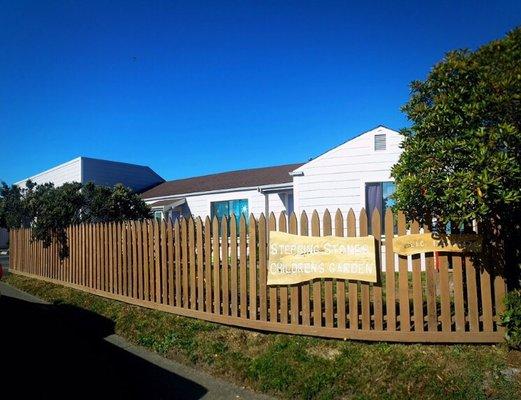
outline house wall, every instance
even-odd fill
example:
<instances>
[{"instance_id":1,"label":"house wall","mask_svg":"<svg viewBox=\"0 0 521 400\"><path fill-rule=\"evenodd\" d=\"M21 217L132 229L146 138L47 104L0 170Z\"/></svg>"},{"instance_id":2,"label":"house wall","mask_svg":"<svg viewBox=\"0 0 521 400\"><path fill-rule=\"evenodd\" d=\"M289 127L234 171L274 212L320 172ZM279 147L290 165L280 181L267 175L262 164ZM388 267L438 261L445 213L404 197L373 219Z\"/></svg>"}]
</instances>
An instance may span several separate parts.
<instances>
[{"instance_id":1,"label":"house wall","mask_svg":"<svg viewBox=\"0 0 521 400\"><path fill-rule=\"evenodd\" d=\"M83 167L83 183L91 181L99 185L112 186L119 183L131 188L135 191L141 191L163 182L163 179L148 167L139 165L96 159L82 157Z\"/></svg>"},{"instance_id":2,"label":"house wall","mask_svg":"<svg viewBox=\"0 0 521 400\"><path fill-rule=\"evenodd\" d=\"M246 199L248 200L249 213L253 213L255 217L259 217L261 213L265 213L265 195L261 193L256 189L240 190L227 192L202 194L198 195L176 196L177 198L181 197L185 197L191 215L204 219L211 216L211 202L220 201ZM277 215L286 210L284 200L277 194L268 194L269 204L269 212L273 212ZM153 203L153 201L148 199L146 203Z\"/></svg>"},{"instance_id":3,"label":"house wall","mask_svg":"<svg viewBox=\"0 0 521 400\"><path fill-rule=\"evenodd\" d=\"M51 182L56 186L60 186L67 182L81 182L81 157L77 158L35 175L20 181L15 184L19 186L25 186L25 182L29 179L38 184L41 184Z\"/></svg>"},{"instance_id":4,"label":"house wall","mask_svg":"<svg viewBox=\"0 0 521 400\"><path fill-rule=\"evenodd\" d=\"M315 208L321 216L327 207L332 214L339 208L345 216L351 207L357 216L363 206L365 208L365 184L369 182L392 181L390 174L392 165L397 162L401 151L399 147L401 140L401 135L397 132L384 127L378 127L359 136L329 151L306 164L296 170L303 172L303 176L294 176L294 187L295 209L298 213L305 211L310 214ZM386 150L374 150L374 135L386 133Z\"/></svg>"},{"instance_id":5,"label":"house wall","mask_svg":"<svg viewBox=\"0 0 521 400\"><path fill-rule=\"evenodd\" d=\"M163 179L148 167L125 163L81 157L79 157L70 161L18 182L16 184L20 186L24 186L27 179L31 179L34 183L41 184L51 182L56 186L60 186L68 182L80 182L85 183L90 181L100 185L113 186L118 183L122 183L136 191L141 191L164 181Z\"/></svg>"}]
</instances>

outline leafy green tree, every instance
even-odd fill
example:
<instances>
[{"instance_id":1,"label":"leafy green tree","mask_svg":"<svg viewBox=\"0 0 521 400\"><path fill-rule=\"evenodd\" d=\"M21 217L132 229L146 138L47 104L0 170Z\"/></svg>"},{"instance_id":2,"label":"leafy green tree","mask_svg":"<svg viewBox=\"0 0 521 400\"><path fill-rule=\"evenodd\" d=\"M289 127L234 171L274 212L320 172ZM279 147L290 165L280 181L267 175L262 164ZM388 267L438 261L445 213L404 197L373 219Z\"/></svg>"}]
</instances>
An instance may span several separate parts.
<instances>
[{"instance_id":1,"label":"leafy green tree","mask_svg":"<svg viewBox=\"0 0 521 400\"><path fill-rule=\"evenodd\" d=\"M397 183L395 196L396 208L404 211L408 218L430 223L434 217L440 227L444 227L450 222L458 226L477 222L492 257L488 262L505 269L511 284L518 282L520 249L521 191L521 28L509 32L503 39L491 42L474 51L460 50L448 53L442 61L433 67L425 81L412 81L410 99L403 109L412 123L410 128L403 129L403 153L391 172Z\"/></svg>"},{"instance_id":2,"label":"leafy green tree","mask_svg":"<svg viewBox=\"0 0 521 400\"><path fill-rule=\"evenodd\" d=\"M68 251L66 231L66 227L72 224L81 222L81 209L84 203L84 197L82 191L82 184L74 182L72 183L66 183L59 187L55 187L51 183L36 186L33 194L29 199L31 209L35 217L32 226L32 233L33 239L42 241L44 246L47 247L54 241L60 244L60 256L63 258L68 256Z\"/></svg>"},{"instance_id":3,"label":"leafy green tree","mask_svg":"<svg viewBox=\"0 0 521 400\"><path fill-rule=\"evenodd\" d=\"M28 180L25 188L21 188L16 185L9 186L4 182L1 183L0 194L0 227L15 228L28 227L34 218L34 216L28 206L28 197L30 197L35 186L35 184L29 180Z\"/></svg>"},{"instance_id":4,"label":"leafy green tree","mask_svg":"<svg viewBox=\"0 0 521 400\"><path fill-rule=\"evenodd\" d=\"M92 183L83 184L75 182L69 183L56 187L51 183L36 185L28 180L24 189L14 185L8 186L3 182L0 194L0 226L10 229L25 227L31 227L33 239L42 241L46 248L53 243L59 244L61 258L67 257L69 250L66 229L69 225L86 222L95 223L142 219L150 217L150 209L139 196L130 189L120 185L113 187L98 186Z\"/></svg>"},{"instance_id":5,"label":"leafy green tree","mask_svg":"<svg viewBox=\"0 0 521 400\"><path fill-rule=\"evenodd\" d=\"M97 186L92 183L87 183L83 188L85 203L83 208L82 221L87 222L105 222L114 221L133 220L147 218L150 214L150 208L144 203L142 199L138 196L130 189L120 184L115 185L113 188L102 186Z\"/></svg>"}]
</instances>

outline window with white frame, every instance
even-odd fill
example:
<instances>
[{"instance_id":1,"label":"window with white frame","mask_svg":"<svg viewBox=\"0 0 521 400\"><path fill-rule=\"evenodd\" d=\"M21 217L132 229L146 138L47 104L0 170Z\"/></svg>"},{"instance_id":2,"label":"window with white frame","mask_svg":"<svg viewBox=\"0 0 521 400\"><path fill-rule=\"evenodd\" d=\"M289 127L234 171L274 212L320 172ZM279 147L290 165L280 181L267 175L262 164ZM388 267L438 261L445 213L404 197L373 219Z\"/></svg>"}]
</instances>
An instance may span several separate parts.
<instances>
[{"instance_id":1,"label":"window with white frame","mask_svg":"<svg viewBox=\"0 0 521 400\"><path fill-rule=\"evenodd\" d=\"M388 182L374 182L366 183L365 188L365 206L369 223L369 228L371 228L372 215L373 215L375 208L380 213L381 219L381 232L384 233L384 228L385 212L387 208L391 207L396 203L392 197L395 191L395 183L390 181Z\"/></svg>"},{"instance_id":2,"label":"window with white frame","mask_svg":"<svg viewBox=\"0 0 521 400\"><path fill-rule=\"evenodd\" d=\"M248 204L248 199L235 199L231 200L211 202L211 218L217 217L220 222L223 217L229 217L235 214L237 227L237 231L239 231L239 225L240 217L244 215L248 224L249 209Z\"/></svg>"}]
</instances>

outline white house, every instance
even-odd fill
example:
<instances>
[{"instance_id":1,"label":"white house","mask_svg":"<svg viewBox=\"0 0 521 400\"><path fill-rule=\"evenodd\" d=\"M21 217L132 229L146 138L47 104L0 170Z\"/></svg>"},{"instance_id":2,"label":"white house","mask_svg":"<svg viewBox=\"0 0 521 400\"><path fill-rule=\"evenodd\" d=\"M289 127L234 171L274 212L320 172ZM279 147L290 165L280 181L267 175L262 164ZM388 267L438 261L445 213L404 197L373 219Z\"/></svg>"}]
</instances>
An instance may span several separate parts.
<instances>
[{"instance_id":1,"label":"white house","mask_svg":"<svg viewBox=\"0 0 521 400\"><path fill-rule=\"evenodd\" d=\"M181 215L192 215L201 217L246 214L252 213L256 216L273 212L277 214L284 210L288 214L294 211L298 214L305 210L308 214L316 209L321 215L326 208L333 212L339 209L346 214L351 207L357 214L363 206L370 211L376 207L381 210L390 203L389 197L394 191L394 184L390 174L392 165L398 160L401 150L399 146L401 139L400 133L383 126L378 127L363 133L304 164L293 164L228 172L165 182L143 193L142 197L151 205L156 217L166 217L175 219Z\"/></svg>"},{"instance_id":2,"label":"white house","mask_svg":"<svg viewBox=\"0 0 521 400\"><path fill-rule=\"evenodd\" d=\"M76 181L84 183L91 181L97 184L110 186L121 183L141 193L142 198L150 205L156 218L168 218L175 219L181 216L218 217L253 213L257 217L263 212L266 216L271 212L278 214L283 211L289 214L294 211L299 215L304 210L310 215L315 208L321 215L327 207L332 213L339 209L346 215L351 207L357 215L363 206L371 212L375 207L382 211L390 202L389 196L394 192L394 184L390 174L392 165L397 162L401 152L401 136L398 132L383 126L379 126L353 138L306 163L292 164L227 172L170 181L166 182L149 167L117 162L80 157L28 178L37 183L52 182L58 186L66 182ZM26 178L16 184L24 185Z\"/></svg>"},{"instance_id":3,"label":"white house","mask_svg":"<svg viewBox=\"0 0 521 400\"><path fill-rule=\"evenodd\" d=\"M341 210L345 215L351 207L357 216L362 207L372 211L375 207L381 212L386 206L391 205L389 197L394 192L395 186L390 174L392 166L397 162L402 151L400 147L401 135L397 132L383 126L378 127L363 133L328 151L298 168L291 173L293 177L293 190L295 202L295 211L300 212L305 211L309 213L316 209L321 215L327 207L331 211Z\"/></svg>"},{"instance_id":4,"label":"white house","mask_svg":"<svg viewBox=\"0 0 521 400\"><path fill-rule=\"evenodd\" d=\"M164 181L160 176L147 166L126 163L85 157L79 157L32 176L15 183L17 186L24 186L28 179L38 184L49 183L59 186L67 182L78 182L82 183L93 182L98 185L111 186L120 183L138 192L148 189Z\"/></svg>"},{"instance_id":5,"label":"white house","mask_svg":"<svg viewBox=\"0 0 521 400\"><path fill-rule=\"evenodd\" d=\"M80 157L28 178L37 183L52 182L58 186L66 182L93 182L97 184L110 186L121 183L141 193L142 198L151 206L156 218L174 218L190 215L204 217L247 214L253 213L257 217L262 213L279 213L284 211L288 214L294 211L298 214L305 210L309 214L316 209L321 215L327 207L332 212L339 208L345 215L351 207L357 215L363 206L370 211L376 208L383 210L390 202L389 197L394 191L394 184L390 174L392 165L397 162L401 152L401 136L398 132L383 126L379 126L353 138L306 163L292 164L227 172L170 181L166 182L149 167L119 162ZM27 178L16 184L23 185Z\"/></svg>"},{"instance_id":6,"label":"white house","mask_svg":"<svg viewBox=\"0 0 521 400\"><path fill-rule=\"evenodd\" d=\"M256 216L273 211L278 214L283 211L289 212L293 211L293 185L290 173L303 164L290 164L279 166L233 171L165 182L143 193L142 196L151 207L157 218L167 217L173 219L178 217L192 215L204 218L208 216L228 216L232 214L238 216L242 214L248 215L252 213Z\"/></svg>"}]
</instances>

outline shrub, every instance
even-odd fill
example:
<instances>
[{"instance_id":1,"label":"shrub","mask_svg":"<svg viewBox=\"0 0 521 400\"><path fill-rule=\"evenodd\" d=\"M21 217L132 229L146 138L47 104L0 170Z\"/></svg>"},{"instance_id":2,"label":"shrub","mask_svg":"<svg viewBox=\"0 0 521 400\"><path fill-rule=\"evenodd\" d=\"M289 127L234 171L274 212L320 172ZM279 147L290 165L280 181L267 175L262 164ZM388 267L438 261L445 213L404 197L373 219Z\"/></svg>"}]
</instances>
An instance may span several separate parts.
<instances>
[{"instance_id":1,"label":"shrub","mask_svg":"<svg viewBox=\"0 0 521 400\"><path fill-rule=\"evenodd\" d=\"M505 337L508 344L511 348L521 349L521 290L515 290L508 293L505 297L505 311L501 317L501 324L506 328Z\"/></svg>"}]
</instances>

